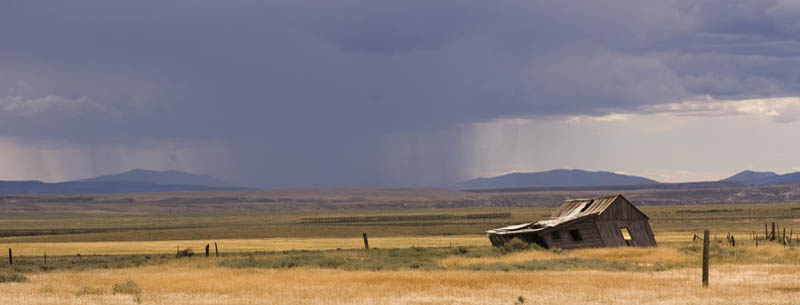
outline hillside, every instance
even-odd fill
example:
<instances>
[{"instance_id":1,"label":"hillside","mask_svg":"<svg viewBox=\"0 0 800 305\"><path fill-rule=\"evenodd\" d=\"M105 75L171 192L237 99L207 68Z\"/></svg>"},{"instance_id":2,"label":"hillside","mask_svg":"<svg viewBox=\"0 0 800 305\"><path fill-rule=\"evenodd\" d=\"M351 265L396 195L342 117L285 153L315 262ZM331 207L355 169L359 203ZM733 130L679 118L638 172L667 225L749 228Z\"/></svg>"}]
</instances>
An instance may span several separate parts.
<instances>
[{"instance_id":1,"label":"hillside","mask_svg":"<svg viewBox=\"0 0 800 305\"><path fill-rule=\"evenodd\" d=\"M117 183L124 182L131 182L148 184L167 185L186 185L216 187L229 187L234 186L229 183L207 175L200 175L172 170L166 171L158 171L138 169L134 169L126 172L115 174L96 177L77 181L78 182L113 182Z\"/></svg>"},{"instance_id":2,"label":"hillside","mask_svg":"<svg viewBox=\"0 0 800 305\"><path fill-rule=\"evenodd\" d=\"M618 174L604 171L598 171L572 170L558 169L544 172L524 173L513 173L501 176L475 179L456 184L452 188L459 189L494 189L528 187L573 187L614 186L649 184L657 184L658 182L654 180L642 177Z\"/></svg>"},{"instance_id":3,"label":"hillside","mask_svg":"<svg viewBox=\"0 0 800 305\"><path fill-rule=\"evenodd\" d=\"M40 181L0 181L0 195L43 194L86 194L119 193L166 192L179 191L212 190L229 190L242 189L219 179L204 175L199 175L175 171L132 170L127 172L81 180L52 183L48 183Z\"/></svg>"},{"instance_id":4,"label":"hillside","mask_svg":"<svg viewBox=\"0 0 800 305\"><path fill-rule=\"evenodd\" d=\"M775 177L780 175L773 172L758 172L750 170L746 170L725 179L719 180L726 182L737 182L741 183L750 184L756 181L763 180Z\"/></svg>"},{"instance_id":5,"label":"hillside","mask_svg":"<svg viewBox=\"0 0 800 305\"><path fill-rule=\"evenodd\" d=\"M747 170L720 181L733 182L737 182L749 185L773 185L796 184L800 184L800 172L796 172L779 175L773 172L758 172Z\"/></svg>"}]
</instances>

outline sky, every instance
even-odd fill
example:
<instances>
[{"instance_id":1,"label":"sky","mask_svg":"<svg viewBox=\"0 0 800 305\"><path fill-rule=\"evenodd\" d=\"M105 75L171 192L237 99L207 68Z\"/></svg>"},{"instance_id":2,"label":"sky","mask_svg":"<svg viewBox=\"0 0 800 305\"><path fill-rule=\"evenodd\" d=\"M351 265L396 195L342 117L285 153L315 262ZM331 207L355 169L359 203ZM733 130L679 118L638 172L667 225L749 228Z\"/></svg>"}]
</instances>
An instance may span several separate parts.
<instances>
[{"instance_id":1,"label":"sky","mask_svg":"<svg viewBox=\"0 0 800 305\"><path fill-rule=\"evenodd\" d=\"M800 17L800 2L792 0L537 1L407 0L278 0L262 1L152 0L130 1L102 0L48 1L0 0L0 179L58 181L90 177L137 168L160 170L173 169L213 175L239 184L272 188L305 187L386 187L441 186L476 177L561 168L601 170L644 176L664 182L717 180L745 169L785 172L800 171Z\"/></svg>"}]
</instances>

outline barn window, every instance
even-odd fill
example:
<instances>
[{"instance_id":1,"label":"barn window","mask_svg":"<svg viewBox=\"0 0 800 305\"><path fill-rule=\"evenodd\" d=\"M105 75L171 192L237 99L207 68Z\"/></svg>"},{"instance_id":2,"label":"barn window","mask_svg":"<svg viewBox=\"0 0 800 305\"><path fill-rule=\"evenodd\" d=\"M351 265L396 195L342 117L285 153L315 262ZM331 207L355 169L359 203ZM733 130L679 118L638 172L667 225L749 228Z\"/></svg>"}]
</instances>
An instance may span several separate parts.
<instances>
[{"instance_id":1,"label":"barn window","mask_svg":"<svg viewBox=\"0 0 800 305\"><path fill-rule=\"evenodd\" d=\"M569 233L571 237L572 241L577 241L575 242L581 241L583 240L579 230L570 230Z\"/></svg>"},{"instance_id":2,"label":"barn window","mask_svg":"<svg viewBox=\"0 0 800 305\"><path fill-rule=\"evenodd\" d=\"M561 238L560 233L557 231L552 231L551 234L552 239L555 240L560 240Z\"/></svg>"},{"instance_id":3,"label":"barn window","mask_svg":"<svg viewBox=\"0 0 800 305\"><path fill-rule=\"evenodd\" d=\"M624 227L623 226L620 230L622 236L627 246L631 246L631 236L628 228Z\"/></svg>"},{"instance_id":4,"label":"barn window","mask_svg":"<svg viewBox=\"0 0 800 305\"><path fill-rule=\"evenodd\" d=\"M624 227L623 226L620 230L624 240L629 241L631 240L631 236L628 228Z\"/></svg>"}]
</instances>

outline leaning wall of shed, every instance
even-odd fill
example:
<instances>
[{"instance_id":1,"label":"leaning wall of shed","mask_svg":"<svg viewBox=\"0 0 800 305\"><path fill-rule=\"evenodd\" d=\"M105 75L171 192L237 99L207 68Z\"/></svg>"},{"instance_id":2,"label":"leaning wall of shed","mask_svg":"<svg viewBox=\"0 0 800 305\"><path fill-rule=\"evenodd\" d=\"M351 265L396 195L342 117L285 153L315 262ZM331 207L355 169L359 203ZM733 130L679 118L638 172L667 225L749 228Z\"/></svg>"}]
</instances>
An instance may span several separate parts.
<instances>
[{"instance_id":1,"label":"leaning wall of shed","mask_svg":"<svg viewBox=\"0 0 800 305\"><path fill-rule=\"evenodd\" d=\"M541 237L550 248L559 248L563 249L582 248L603 247L604 245L603 241L594 223L588 220L579 222L560 225L542 230ZM570 234L569 230L578 230L582 238L582 241L573 241ZM553 239L552 231L558 231L561 238L559 239Z\"/></svg>"},{"instance_id":2,"label":"leaning wall of shed","mask_svg":"<svg viewBox=\"0 0 800 305\"><path fill-rule=\"evenodd\" d=\"M648 217L641 212L637 209L629 202L623 198L619 197L612 203L600 215L599 220L602 221L625 220L648 220Z\"/></svg>"},{"instance_id":3,"label":"leaning wall of shed","mask_svg":"<svg viewBox=\"0 0 800 305\"><path fill-rule=\"evenodd\" d=\"M615 200L598 218L597 224L598 230L605 244L610 247L627 245L624 240L621 231L622 228L627 228L631 236L631 246L647 247L656 246L656 244L652 230L650 226L648 217L636 208L628 201L620 197Z\"/></svg>"},{"instance_id":4,"label":"leaning wall of shed","mask_svg":"<svg viewBox=\"0 0 800 305\"><path fill-rule=\"evenodd\" d=\"M627 228L631 237L631 246L644 247L648 247L657 246L651 229L647 220L619 220L617 221L599 221L596 223L600 235L606 246L610 247L627 246L622 234L621 228Z\"/></svg>"}]
</instances>

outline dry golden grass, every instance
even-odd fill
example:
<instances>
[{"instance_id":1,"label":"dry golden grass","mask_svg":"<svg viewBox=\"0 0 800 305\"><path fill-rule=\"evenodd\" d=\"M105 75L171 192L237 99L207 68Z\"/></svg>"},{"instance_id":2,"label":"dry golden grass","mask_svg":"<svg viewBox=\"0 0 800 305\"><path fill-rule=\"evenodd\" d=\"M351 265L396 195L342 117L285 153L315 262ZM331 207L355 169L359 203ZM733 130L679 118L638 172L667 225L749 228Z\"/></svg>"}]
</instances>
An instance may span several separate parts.
<instances>
[{"instance_id":1,"label":"dry golden grass","mask_svg":"<svg viewBox=\"0 0 800 305\"><path fill-rule=\"evenodd\" d=\"M592 258L623 262L638 264L686 264L697 260L696 255L692 256L679 252L678 248L674 247L663 247L645 248L606 248L578 249L567 252L566 255L571 257L588 258Z\"/></svg>"},{"instance_id":2,"label":"dry golden grass","mask_svg":"<svg viewBox=\"0 0 800 305\"><path fill-rule=\"evenodd\" d=\"M203 249L206 244L211 244L213 249L213 243L217 242L221 252L268 251L302 250L354 249L363 247L363 238L278 238L256 239L231 239L203 241L197 240L151 241L105 242L5 243L0 238L0 249L12 248L16 256L41 256L45 251L49 255L101 254L106 255L139 254L174 253L177 247L185 248L190 247L197 251ZM467 246L486 246L491 245L485 235L462 235L458 236L439 236L389 237L369 237L370 247L387 248L430 247Z\"/></svg>"},{"instance_id":3,"label":"dry golden grass","mask_svg":"<svg viewBox=\"0 0 800 305\"><path fill-rule=\"evenodd\" d=\"M31 275L28 283L0 284L0 299L5 304L135 304L131 295L113 295L109 292L114 284L133 280L142 288L141 304L513 304L520 295L526 299L526 304L796 304L797 292L800 288L800 272L795 268L779 265L721 265L712 267L710 288L700 288L700 269L681 269L659 272L548 271L536 272L415 271L346 271L303 268L274 270L217 268L196 259L167 265L128 269L41 273ZM77 296L85 287L106 293Z\"/></svg>"},{"instance_id":4,"label":"dry golden grass","mask_svg":"<svg viewBox=\"0 0 800 305\"><path fill-rule=\"evenodd\" d=\"M17 256L39 256L46 252L50 255L100 254L109 255L140 254L173 253L177 247L185 248L190 247L196 250L200 250L207 244L217 242L221 251L233 252L254 251L312 250L343 249L353 249L363 247L363 241L361 237L353 238L281 238L247 239L187 240L121 241L73 242L3 242L8 238L0 238L0 249L12 248ZM420 236L390 237L369 237L370 247L388 248L427 247L468 246L486 246L490 244L488 238L484 235ZM660 233L656 236L657 242L691 241L692 233L668 233Z\"/></svg>"},{"instance_id":5,"label":"dry golden grass","mask_svg":"<svg viewBox=\"0 0 800 305\"><path fill-rule=\"evenodd\" d=\"M542 251L532 250L530 251L518 252L499 257L466 257L452 256L442 260L438 263L445 268L453 268L472 265L486 265L500 263L509 264L526 262L536 260L547 260L567 257L550 251Z\"/></svg>"}]
</instances>

